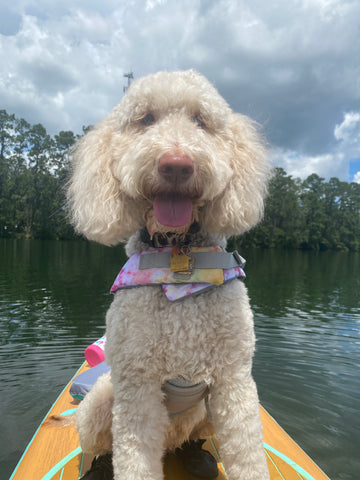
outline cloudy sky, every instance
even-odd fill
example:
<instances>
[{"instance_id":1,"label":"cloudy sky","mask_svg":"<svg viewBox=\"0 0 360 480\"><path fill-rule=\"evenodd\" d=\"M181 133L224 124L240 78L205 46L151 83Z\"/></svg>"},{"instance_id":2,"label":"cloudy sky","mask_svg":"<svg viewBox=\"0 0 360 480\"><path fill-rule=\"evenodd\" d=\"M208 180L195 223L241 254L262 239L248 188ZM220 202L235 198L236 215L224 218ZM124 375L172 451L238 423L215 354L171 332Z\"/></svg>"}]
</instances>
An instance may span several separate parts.
<instances>
[{"instance_id":1,"label":"cloudy sky","mask_svg":"<svg viewBox=\"0 0 360 480\"><path fill-rule=\"evenodd\" d=\"M360 182L360 0L173 0L0 0L0 108L34 123L42 123L52 135L64 129L80 133L83 125L93 124L105 116L121 99L126 81L123 74L132 71L136 77L163 69L168 70L194 68L209 78L234 110L247 114L262 125L270 145L274 166L282 166L290 175L303 178L314 172L328 179L334 175L343 180Z\"/></svg>"}]
</instances>

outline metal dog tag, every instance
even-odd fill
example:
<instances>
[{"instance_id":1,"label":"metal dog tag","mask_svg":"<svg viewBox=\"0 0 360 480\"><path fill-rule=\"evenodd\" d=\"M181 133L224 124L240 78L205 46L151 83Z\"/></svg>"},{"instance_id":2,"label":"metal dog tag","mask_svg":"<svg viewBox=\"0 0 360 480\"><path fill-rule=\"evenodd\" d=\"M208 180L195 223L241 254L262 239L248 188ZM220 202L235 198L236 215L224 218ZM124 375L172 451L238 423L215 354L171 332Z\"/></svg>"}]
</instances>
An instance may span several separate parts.
<instances>
[{"instance_id":1,"label":"metal dog tag","mask_svg":"<svg viewBox=\"0 0 360 480\"><path fill-rule=\"evenodd\" d=\"M174 246L171 252L170 265L170 270L174 273L182 276L191 275L193 271L193 258L189 255L190 251L189 247L184 247Z\"/></svg>"}]
</instances>

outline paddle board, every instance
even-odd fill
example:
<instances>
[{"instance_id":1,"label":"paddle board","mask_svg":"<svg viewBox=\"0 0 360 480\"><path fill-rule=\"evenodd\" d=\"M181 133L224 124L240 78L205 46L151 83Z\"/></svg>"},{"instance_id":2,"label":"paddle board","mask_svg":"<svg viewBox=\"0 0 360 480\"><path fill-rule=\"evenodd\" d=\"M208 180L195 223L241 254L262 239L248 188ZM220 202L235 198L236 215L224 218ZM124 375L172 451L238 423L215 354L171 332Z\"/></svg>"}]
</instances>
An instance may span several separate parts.
<instances>
[{"instance_id":1,"label":"paddle board","mask_svg":"<svg viewBox=\"0 0 360 480\"><path fill-rule=\"evenodd\" d=\"M9 480L75 480L80 478L89 468L93 458L82 454L77 433L73 425L62 427L55 426L48 423L48 419L53 415L69 415L75 412L79 401L73 399L69 392L72 381L72 378L43 420L26 449ZM266 453L271 480L330 480L325 474L281 427L277 423L264 408L260 407L264 431L264 448ZM164 480L194 480L194 478L184 471L178 458L169 454L164 458ZM211 452L218 462L219 472L218 480L226 480L227 476L222 463L216 438L208 438L203 447ZM89 365L85 362L73 378L88 369Z\"/></svg>"}]
</instances>

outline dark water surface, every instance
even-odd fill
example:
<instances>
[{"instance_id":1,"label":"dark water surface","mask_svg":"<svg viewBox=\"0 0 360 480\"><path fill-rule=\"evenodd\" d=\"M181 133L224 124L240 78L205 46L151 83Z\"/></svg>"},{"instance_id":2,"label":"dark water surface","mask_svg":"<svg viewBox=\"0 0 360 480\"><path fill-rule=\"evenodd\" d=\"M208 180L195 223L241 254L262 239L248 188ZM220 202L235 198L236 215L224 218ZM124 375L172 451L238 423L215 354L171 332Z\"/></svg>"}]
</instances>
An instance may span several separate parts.
<instances>
[{"instance_id":1,"label":"dark water surface","mask_svg":"<svg viewBox=\"0 0 360 480\"><path fill-rule=\"evenodd\" d=\"M247 284L255 315L257 342L254 371L262 404L326 472L332 480L358 480L360 470L360 255L351 253L318 253L250 250L241 252L247 259ZM0 457L0 480L7 480L26 446L46 412L83 360L83 349L104 333L104 315L111 301L109 289L124 260L122 248L109 248L87 243L0 240L0 416L1 420Z\"/></svg>"}]
</instances>

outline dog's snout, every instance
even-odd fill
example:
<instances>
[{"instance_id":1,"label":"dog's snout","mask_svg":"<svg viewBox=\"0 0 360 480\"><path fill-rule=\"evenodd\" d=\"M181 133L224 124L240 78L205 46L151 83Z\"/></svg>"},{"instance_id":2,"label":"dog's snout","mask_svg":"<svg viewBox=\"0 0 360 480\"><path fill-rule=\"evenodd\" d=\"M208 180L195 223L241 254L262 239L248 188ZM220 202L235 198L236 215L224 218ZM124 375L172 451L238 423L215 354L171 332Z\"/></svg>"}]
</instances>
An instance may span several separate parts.
<instances>
[{"instance_id":1,"label":"dog's snout","mask_svg":"<svg viewBox=\"0 0 360 480\"><path fill-rule=\"evenodd\" d=\"M181 183L186 181L193 175L194 171L194 165L192 159L188 155L180 153L167 153L162 155L159 161L158 167L158 171L161 176L166 180L171 183Z\"/></svg>"}]
</instances>

